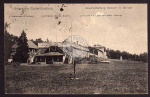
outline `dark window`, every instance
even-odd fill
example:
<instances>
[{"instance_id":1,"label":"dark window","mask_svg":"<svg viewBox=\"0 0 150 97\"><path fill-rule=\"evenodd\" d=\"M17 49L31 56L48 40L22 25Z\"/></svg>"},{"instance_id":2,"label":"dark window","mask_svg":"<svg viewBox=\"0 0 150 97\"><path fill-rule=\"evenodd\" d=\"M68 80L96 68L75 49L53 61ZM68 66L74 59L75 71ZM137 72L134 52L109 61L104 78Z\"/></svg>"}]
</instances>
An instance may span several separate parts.
<instances>
[{"instance_id":1,"label":"dark window","mask_svg":"<svg viewBox=\"0 0 150 97\"><path fill-rule=\"evenodd\" d=\"M39 59L40 62L45 62L45 57L40 57L40 61Z\"/></svg>"}]
</instances>

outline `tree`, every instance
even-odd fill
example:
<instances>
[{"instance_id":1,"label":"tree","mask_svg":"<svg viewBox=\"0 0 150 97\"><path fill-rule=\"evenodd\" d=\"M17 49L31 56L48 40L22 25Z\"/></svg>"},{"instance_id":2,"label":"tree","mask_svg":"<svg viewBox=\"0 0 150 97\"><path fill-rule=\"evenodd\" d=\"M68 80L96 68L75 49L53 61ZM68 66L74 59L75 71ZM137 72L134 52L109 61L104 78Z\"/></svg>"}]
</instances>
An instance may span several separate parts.
<instances>
[{"instance_id":1,"label":"tree","mask_svg":"<svg viewBox=\"0 0 150 97\"><path fill-rule=\"evenodd\" d=\"M17 45L18 45L18 48L16 49L16 53L14 57L14 61L21 62L27 62L28 56L29 56L28 53L28 45L27 40L28 42L26 35L27 34L23 31L25 30L23 30L20 37L19 37Z\"/></svg>"},{"instance_id":2,"label":"tree","mask_svg":"<svg viewBox=\"0 0 150 97\"><path fill-rule=\"evenodd\" d=\"M40 43L45 42L40 38L33 40L32 38L31 41L37 45L39 44L37 43Z\"/></svg>"},{"instance_id":3,"label":"tree","mask_svg":"<svg viewBox=\"0 0 150 97\"><path fill-rule=\"evenodd\" d=\"M4 62L6 63L10 56L11 50L11 46L10 48L11 44L10 41L9 42L10 34L6 31L8 30L5 30L4 35Z\"/></svg>"},{"instance_id":4,"label":"tree","mask_svg":"<svg viewBox=\"0 0 150 97\"><path fill-rule=\"evenodd\" d=\"M10 22L9 25L6 21L4 29L4 62L7 63L9 58L10 58L11 54L11 50L13 45L18 41L18 37L11 34L7 31L7 28L10 28Z\"/></svg>"},{"instance_id":5,"label":"tree","mask_svg":"<svg viewBox=\"0 0 150 97\"><path fill-rule=\"evenodd\" d=\"M109 52L109 57L112 59L119 59L121 55L121 52L118 50L115 51L110 49L110 50L107 51L108 54Z\"/></svg>"},{"instance_id":6,"label":"tree","mask_svg":"<svg viewBox=\"0 0 150 97\"><path fill-rule=\"evenodd\" d=\"M107 56L112 59L119 59L121 55L124 60L128 60L137 61L148 62L148 53L146 52L139 54L141 55L133 54L132 54L126 51L120 52L122 51L116 50L116 51L111 49L107 49Z\"/></svg>"},{"instance_id":7,"label":"tree","mask_svg":"<svg viewBox=\"0 0 150 97\"><path fill-rule=\"evenodd\" d=\"M121 53L119 50L116 50L116 58L119 59L120 59Z\"/></svg>"},{"instance_id":8,"label":"tree","mask_svg":"<svg viewBox=\"0 0 150 97\"><path fill-rule=\"evenodd\" d=\"M148 62L148 53L145 52L139 55L140 57L140 61L147 62Z\"/></svg>"},{"instance_id":9,"label":"tree","mask_svg":"<svg viewBox=\"0 0 150 97\"><path fill-rule=\"evenodd\" d=\"M122 58L125 59L129 59L129 53L125 51L123 51L122 54Z\"/></svg>"}]
</instances>

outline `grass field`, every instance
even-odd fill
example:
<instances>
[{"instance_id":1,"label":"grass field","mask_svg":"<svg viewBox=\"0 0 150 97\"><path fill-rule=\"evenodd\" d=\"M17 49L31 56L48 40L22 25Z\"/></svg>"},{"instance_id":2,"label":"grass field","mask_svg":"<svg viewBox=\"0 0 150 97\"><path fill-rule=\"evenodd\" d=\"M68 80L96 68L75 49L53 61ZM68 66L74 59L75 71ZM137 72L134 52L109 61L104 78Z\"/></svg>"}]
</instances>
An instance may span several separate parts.
<instances>
[{"instance_id":1,"label":"grass field","mask_svg":"<svg viewBox=\"0 0 150 97\"><path fill-rule=\"evenodd\" d=\"M148 93L148 65L147 63L143 63L127 61L111 61L110 64L101 63L99 64L78 64L76 65L76 69L78 80L71 80L70 77L73 76L69 74L73 73L73 66L68 64L60 65L54 66L56 65L44 66L24 66L22 65L14 67L11 65L6 65L5 68L5 92L8 93L17 93L38 94L57 94L55 93L64 94L75 94L73 93L82 94L139 94Z\"/></svg>"}]
</instances>

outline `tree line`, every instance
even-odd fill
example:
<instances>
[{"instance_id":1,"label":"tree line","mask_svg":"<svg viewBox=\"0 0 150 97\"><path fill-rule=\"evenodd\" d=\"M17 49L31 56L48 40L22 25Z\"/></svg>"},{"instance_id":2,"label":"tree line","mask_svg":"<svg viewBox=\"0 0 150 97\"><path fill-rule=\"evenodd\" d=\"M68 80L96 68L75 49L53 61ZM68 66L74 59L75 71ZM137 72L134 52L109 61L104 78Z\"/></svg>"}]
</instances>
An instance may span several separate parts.
<instances>
[{"instance_id":1,"label":"tree line","mask_svg":"<svg viewBox=\"0 0 150 97\"><path fill-rule=\"evenodd\" d=\"M11 34L7 31L7 28L9 28L9 24L7 23L5 23L4 30L4 61L6 64L11 55L12 46L17 42L18 42L18 37Z\"/></svg>"},{"instance_id":2,"label":"tree line","mask_svg":"<svg viewBox=\"0 0 150 97\"><path fill-rule=\"evenodd\" d=\"M109 49L111 50L107 50L107 56L112 59L120 59L121 56L123 60L127 60L136 61L148 62L148 53L146 52L142 53L138 55L139 54L132 54L126 51L120 52L122 51L116 50L115 50Z\"/></svg>"}]
</instances>

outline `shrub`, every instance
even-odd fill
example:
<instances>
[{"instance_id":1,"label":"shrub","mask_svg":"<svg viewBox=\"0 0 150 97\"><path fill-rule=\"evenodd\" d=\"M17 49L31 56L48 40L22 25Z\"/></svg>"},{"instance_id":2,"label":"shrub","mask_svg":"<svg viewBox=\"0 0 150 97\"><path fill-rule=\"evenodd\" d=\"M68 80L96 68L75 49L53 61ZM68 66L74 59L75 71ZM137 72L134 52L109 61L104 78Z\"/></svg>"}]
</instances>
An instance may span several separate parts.
<instances>
[{"instance_id":1,"label":"shrub","mask_svg":"<svg viewBox=\"0 0 150 97\"><path fill-rule=\"evenodd\" d=\"M11 63L10 62L6 62L3 64L7 65L11 65Z\"/></svg>"},{"instance_id":2,"label":"shrub","mask_svg":"<svg viewBox=\"0 0 150 97\"><path fill-rule=\"evenodd\" d=\"M14 62L10 64L15 67L16 66L20 66L21 63L19 62Z\"/></svg>"}]
</instances>

